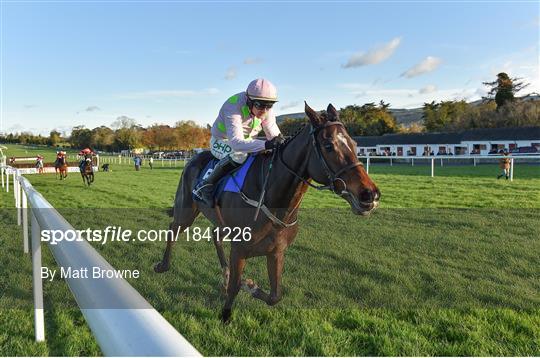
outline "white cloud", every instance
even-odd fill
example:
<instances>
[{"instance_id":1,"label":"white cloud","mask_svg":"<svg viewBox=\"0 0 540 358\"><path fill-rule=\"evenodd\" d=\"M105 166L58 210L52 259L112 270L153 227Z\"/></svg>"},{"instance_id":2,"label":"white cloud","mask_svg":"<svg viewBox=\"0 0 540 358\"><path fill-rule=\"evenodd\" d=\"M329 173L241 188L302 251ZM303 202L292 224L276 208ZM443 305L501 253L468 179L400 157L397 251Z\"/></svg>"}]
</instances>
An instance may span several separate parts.
<instances>
[{"instance_id":1,"label":"white cloud","mask_svg":"<svg viewBox=\"0 0 540 358\"><path fill-rule=\"evenodd\" d=\"M438 67L441 62L441 59L432 56L428 56L428 57L405 72L400 76L410 78L426 73L434 71Z\"/></svg>"},{"instance_id":2,"label":"white cloud","mask_svg":"<svg viewBox=\"0 0 540 358\"><path fill-rule=\"evenodd\" d=\"M158 90L120 94L114 96L115 99L148 99L171 98L178 98L198 96L211 95L219 93L219 90L215 88L206 88L208 89L198 90Z\"/></svg>"},{"instance_id":3,"label":"white cloud","mask_svg":"<svg viewBox=\"0 0 540 358\"><path fill-rule=\"evenodd\" d=\"M32 109L38 107L37 105L30 104L28 105L23 105L23 108L26 109Z\"/></svg>"},{"instance_id":4,"label":"white cloud","mask_svg":"<svg viewBox=\"0 0 540 358\"><path fill-rule=\"evenodd\" d=\"M436 101L457 100L466 99L469 101L480 99L481 95L478 93L476 88L466 88L438 89L434 92L430 93L422 93L417 89L410 88L392 89L373 89L367 88L362 84L345 83L337 86L341 88L347 89L348 94L353 96L358 100L357 104L360 104L373 102L377 103L381 100L391 104L391 108L409 108L418 107L427 102Z\"/></svg>"},{"instance_id":5,"label":"white cloud","mask_svg":"<svg viewBox=\"0 0 540 358\"><path fill-rule=\"evenodd\" d=\"M346 64L341 66L344 68L358 67L366 65L377 64L389 58L393 54L395 50L399 45L401 41L401 37L397 37L399 38L395 38L388 43L373 49L365 53L363 52L356 52L351 56Z\"/></svg>"},{"instance_id":6,"label":"white cloud","mask_svg":"<svg viewBox=\"0 0 540 358\"><path fill-rule=\"evenodd\" d=\"M97 106L90 106L86 108L85 111L90 112L97 111L101 109Z\"/></svg>"},{"instance_id":7,"label":"white cloud","mask_svg":"<svg viewBox=\"0 0 540 358\"><path fill-rule=\"evenodd\" d=\"M477 88L474 94L477 96L482 97L486 96L487 94L487 92L485 88Z\"/></svg>"},{"instance_id":8,"label":"white cloud","mask_svg":"<svg viewBox=\"0 0 540 358\"><path fill-rule=\"evenodd\" d=\"M426 94L436 92L437 90L436 86L432 85L427 85L419 90L419 93L422 94Z\"/></svg>"},{"instance_id":9,"label":"white cloud","mask_svg":"<svg viewBox=\"0 0 540 358\"><path fill-rule=\"evenodd\" d=\"M237 71L235 67L230 67L227 71L224 78L227 80L231 80L236 78L237 76Z\"/></svg>"},{"instance_id":10,"label":"white cloud","mask_svg":"<svg viewBox=\"0 0 540 358\"><path fill-rule=\"evenodd\" d=\"M293 108L298 106L303 102L298 101L294 101L286 104L283 104L280 108L281 110L285 110Z\"/></svg>"},{"instance_id":11,"label":"white cloud","mask_svg":"<svg viewBox=\"0 0 540 358\"><path fill-rule=\"evenodd\" d=\"M263 59L259 57L251 57L244 59L243 63L247 65L262 63L263 61Z\"/></svg>"}]
</instances>

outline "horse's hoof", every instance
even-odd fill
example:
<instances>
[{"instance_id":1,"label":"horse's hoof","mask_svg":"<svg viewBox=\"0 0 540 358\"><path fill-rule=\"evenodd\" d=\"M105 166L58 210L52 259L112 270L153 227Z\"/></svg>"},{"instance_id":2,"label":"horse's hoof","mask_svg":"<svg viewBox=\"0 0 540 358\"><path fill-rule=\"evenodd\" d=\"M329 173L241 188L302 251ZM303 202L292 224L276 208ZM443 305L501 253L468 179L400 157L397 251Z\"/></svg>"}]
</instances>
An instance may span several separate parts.
<instances>
[{"instance_id":1,"label":"horse's hoof","mask_svg":"<svg viewBox=\"0 0 540 358\"><path fill-rule=\"evenodd\" d=\"M164 265L161 261L154 266L154 271L157 273L161 273L165 272L169 270L169 266L168 265Z\"/></svg>"},{"instance_id":2,"label":"horse's hoof","mask_svg":"<svg viewBox=\"0 0 540 358\"><path fill-rule=\"evenodd\" d=\"M223 324L228 324L230 323L231 313L232 315L232 310L230 309L223 309L222 312L221 317L220 317Z\"/></svg>"}]
</instances>

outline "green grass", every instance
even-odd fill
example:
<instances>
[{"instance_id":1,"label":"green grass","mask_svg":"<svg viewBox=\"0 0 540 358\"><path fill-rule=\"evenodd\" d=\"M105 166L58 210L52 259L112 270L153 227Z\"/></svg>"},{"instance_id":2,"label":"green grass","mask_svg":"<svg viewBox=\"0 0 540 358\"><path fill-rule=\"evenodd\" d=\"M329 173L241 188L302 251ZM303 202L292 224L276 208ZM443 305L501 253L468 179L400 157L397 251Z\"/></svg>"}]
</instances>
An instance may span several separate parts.
<instances>
[{"instance_id":1,"label":"green grass","mask_svg":"<svg viewBox=\"0 0 540 358\"><path fill-rule=\"evenodd\" d=\"M236 302L231 325L223 326L217 318L223 302L218 289L220 274L213 244L180 241L175 247L171 271L160 275L153 273L152 266L162 255L164 243L115 243L93 246L117 269L141 269L141 278L129 282L204 355L430 355L519 356L540 354L540 280L539 210L540 206L540 166L516 166L515 181L495 180L499 168L490 165L437 168L435 178L429 178L429 167L373 165L370 170L382 193L381 208L367 220L352 214L343 200L331 194L309 191L303 203L298 237L287 252L283 282L284 298L276 307L269 307L241 292ZM64 281L44 282L46 308L47 342L38 344L33 341L30 260L23 255L19 229L13 224L12 195L1 192L0 199L2 229L0 239L0 355L101 355ZM65 182L56 181L53 175L28 176L34 186L77 228L102 227L108 223L128 228L166 228L169 220L165 212L173 198L182 168L159 167L135 172L130 165L112 165L112 173L97 173L95 185L85 189L79 175L70 175ZM248 260L246 275L267 289L266 266L263 257ZM48 250L43 250L43 264L54 269L54 260ZM194 225L207 226L207 221L200 217Z\"/></svg>"}]
</instances>

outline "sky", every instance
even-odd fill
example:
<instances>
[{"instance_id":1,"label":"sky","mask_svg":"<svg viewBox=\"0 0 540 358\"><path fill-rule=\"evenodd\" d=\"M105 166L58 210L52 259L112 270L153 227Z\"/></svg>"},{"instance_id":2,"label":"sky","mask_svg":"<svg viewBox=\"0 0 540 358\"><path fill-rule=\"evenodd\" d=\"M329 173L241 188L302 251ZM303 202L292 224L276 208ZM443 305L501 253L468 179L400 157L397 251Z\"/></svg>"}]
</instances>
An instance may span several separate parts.
<instances>
[{"instance_id":1,"label":"sky","mask_svg":"<svg viewBox=\"0 0 540 358\"><path fill-rule=\"evenodd\" d=\"M486 94L486 88L481 82L495 80L497 73L504 71L512 77L521 77L531 84L523 93L540 92L539 54L540 2L496 2L308 1L285 2L251 1L0 1L0 47L1 57L0 132L31 132L47 135L53 128L68 134L72 126L81 125L92 128L102 125L110 126L118 117L126 116L145 126L157 123L173 125L176 121L192 120L202 125L213 122L221 106L228 97L245 89L251 80L261 77L268 79L278 87L279 102L274 106L276 115L303 111L304 101L319 111L331 103L338 108L383 100L393 108L416 108L425 102L462 99L473 101Z\"/></svg>"}]
</instances>

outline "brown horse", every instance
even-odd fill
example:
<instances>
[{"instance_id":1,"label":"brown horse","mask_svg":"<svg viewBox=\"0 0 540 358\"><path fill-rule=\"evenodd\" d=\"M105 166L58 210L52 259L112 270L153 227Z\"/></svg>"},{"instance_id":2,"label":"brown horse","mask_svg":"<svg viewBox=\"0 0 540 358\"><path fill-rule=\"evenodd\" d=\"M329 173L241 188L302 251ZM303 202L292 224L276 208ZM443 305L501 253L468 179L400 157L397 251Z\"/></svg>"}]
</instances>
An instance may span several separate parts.
<instances>
[{"instance_id":1,"label":"brown horse","mask_svg":"<svg viewBox=\"0 0 540 358\"><path fill-rule=\"evenodd\" d=\"M94 176L93 165L91 156L85 156L84 161L80 166L80 170L83 182L83 184L85 184L89 186L94 182Z\"/></svg>"},{"instance_id":2,"label":"brown horse","mask_svg":"<svg viewBox=\"0 0 540 358\"><path fill-rule=\"evenodd\" d=\"M171 232L188 229L201 211L218 229L214 231L214 242L222 270L227 297L221 316L224 322L229 322L233 302L240 289L245 289L254 297L272 306L281 300L281 280L285 251L298 233L297 215L302 198L309 186L330 190L347 201L350 205L354 214L367 215L378 206L380 193L376 185L368 176L355 154L356 144L348 134L344 125L339 121L336 109L330 104L327 109L327 114L320 115L306 104L304 108L311 124L306 126L277 150L277 155L257 155L249 172L250 180L245 183L242 194L225 192L217 199L215 209L192 200L192 189L199 173L213 156L208 152L204 152L195 157L186 167L182 175L175 198L173 221L170 225ZM263 291L250 279L241 279L247 258L266 255L270 287L270 293ZM233 241L228 264L218 233L239 227L251 229L250 241ZM169 270L171 250L175 240L170 234L163 258L154 268L157 273ZM254 220L256 201L261 194L264 178L268 174L269 184L261 214ZM272 171L268 170L270 161L274 159ZM312 180L325 185L314 186Z\"/></svg>"},{"instance_id":3,"label":"brown horse","mask_svg":"<svg viewBox=\"0 0 540 358\"><path fill-rule=\"evenodd\" d=\"M59 156L61 157L57 157L57 158L54 165L55 165L55 174L58 179L58 174L60 174L59 180L63 180L68 177L67 176L68 170L67 172L68 164L65 156Z\"/></svg>"}]
</instances>

